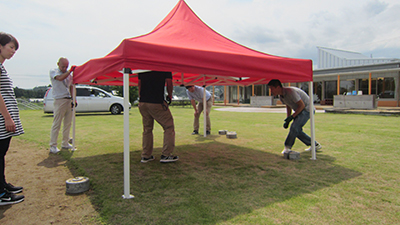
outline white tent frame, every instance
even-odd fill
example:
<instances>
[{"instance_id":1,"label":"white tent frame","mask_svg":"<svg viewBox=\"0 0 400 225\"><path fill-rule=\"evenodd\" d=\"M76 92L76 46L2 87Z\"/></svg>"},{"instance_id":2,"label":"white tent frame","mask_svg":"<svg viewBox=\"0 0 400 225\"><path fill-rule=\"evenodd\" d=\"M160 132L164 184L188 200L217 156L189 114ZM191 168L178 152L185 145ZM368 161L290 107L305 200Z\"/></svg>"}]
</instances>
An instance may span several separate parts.
<instances>
[{"instance_id":1,"label":"white tent frame","mask_svg":"<svg viewBox=\"0 0 400 225\"><path fill-rule=\"evenodd\" d=\"M126 67L123 72L123 82L124 112L123 120L124 128L124 146L123 151L124 173L124 193L121 197L125 199L130 199L134 198L134 195L130 194L130 157L129 134L130 134L129 129L129 78L132 73L132 70ZM309 83L309 94L310 100L309 109L310 115L311 137L311 151L312 155L311 160L316 160L315 141L315 125L314 114L313 91L313 83L311 80ZM206 137L206 115L207 111L206 90L206 75L204 75L203 108L204 126L203 124L204 132L204 137ZM75 117L76 111L74 106L73 108L73 129L72 133L73 137L72 145L75 150ZM76 101L76 90L74 84L73 93L73 97L75 103ZM147 72L143 70L138 72Z\"/></svg>"}]
</instances>

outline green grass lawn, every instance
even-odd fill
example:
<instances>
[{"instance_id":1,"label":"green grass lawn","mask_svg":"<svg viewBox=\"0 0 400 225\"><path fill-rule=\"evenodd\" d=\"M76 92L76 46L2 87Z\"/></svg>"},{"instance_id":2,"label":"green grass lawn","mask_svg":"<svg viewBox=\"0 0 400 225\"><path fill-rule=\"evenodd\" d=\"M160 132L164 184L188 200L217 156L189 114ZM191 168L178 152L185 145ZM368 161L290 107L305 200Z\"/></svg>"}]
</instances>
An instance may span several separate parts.
<instances>
[{"instance_id":1,"label":"green grass lawn","mask_svg":"<svg viewBox=\"0 0 400 225\"><path fill-rule=\"evenodd\" d=\"M283 159L281 153L288 130L282 128L285 113L246 113L217 111L215 106L211 112L212 135L204 138L202 124L199 135L192 136L193 112L192 108L170 107L175 120L176 140L175 153L181 158L177 163L159 164L162 144L162 128L155 123L154 136L154 155L158 160L144 164L140 163L142 126L141 117L137 108L130 110L130 186L133 199L123 199L123 115L112 115L108 113L80 114L76 117L76 144L79 150L72 154L64 150L58 155L48 156L68 158L68 166L74 176L88 176L91 182L91 189L86 193L100 214L104 224L400 224L400 193L399 150L400 124L399 117L315 113L316 139L324 147L317 155L317 160L310 160L312 154L303 150L307 147L298 140L292 149L301 153L301 159L296 161ZM26 133L19 138L48 147L52 116L39 111L25 110L20 113ZM218 134L218 130L236 131L238 139L230 139ZM305 131L310 134L309 122L305 127Z\"/></svg>"}]
</instances>

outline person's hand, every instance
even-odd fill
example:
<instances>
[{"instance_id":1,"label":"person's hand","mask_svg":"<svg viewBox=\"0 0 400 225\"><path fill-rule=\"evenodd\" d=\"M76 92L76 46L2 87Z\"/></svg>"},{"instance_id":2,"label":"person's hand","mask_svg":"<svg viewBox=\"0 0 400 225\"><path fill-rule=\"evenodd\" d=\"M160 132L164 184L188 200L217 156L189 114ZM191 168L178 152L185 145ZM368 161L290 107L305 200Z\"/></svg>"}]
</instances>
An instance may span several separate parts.
<instances>
[{"instance_id":1,"label":"person's hand","mask_svg":"<svg viewBox=\"0 0 400 225\"><path fill-rule=\"evenodd\" d=\"M6 131L10 132L15 133L16 129L16 126L13 120L14 119L11 119L7 120L9 119L5 120L5 123Z\"/></svg>"},{"instance_id":2,"label":"person's hand","mask_svg":"<svg viewBox=\"0 0 400 225\"><path fill-rule=\"evenodd\" d=\"M170 105L172 101L171 97L169 95L167 96L166 97L166 101L168 105Z\"/></svg>"},{"instance_id":3,"label":"person's hand","mask_svg":"<svg viewBox=\"0 0 400 225\"><path fill-rule=\"evenodd\" d=\"M75 70L76 66L74 65L73 67L72 65L69 71L72 72Z\"/></svg>"},{"instance_id":4,"label":"person's hand","mask_svg":"<svg viewBox=\"0 0 400 225\"><path fill-rule=\"evenodd\" d=\"M74 108L74 105L75 107L76 108L78 104L77 101L75 101L75 106L73 102L72 100L71 103L71 108Z\"/></svg>"},{"instance_id":5,"label":"person's hand","mask_svg":"<svg viewBox=\"0 0 400 225\"><path fill-rule=\"evenodd\" d=\"M195 109L194 116L197 116L198 115L198 111L196 110Z\"/></svg>"},{"instance_id":6,"label":"person's hand","mask_svg":"<svg viewBox=\"0 0 400 225\"><path fill-rule=\"evenodd\" d=\"M293 120L293 116L291 115L284 120L285 122L283 125L283 126L286 130L288 128L291 121Z\"/></svg>"}]
</instances>

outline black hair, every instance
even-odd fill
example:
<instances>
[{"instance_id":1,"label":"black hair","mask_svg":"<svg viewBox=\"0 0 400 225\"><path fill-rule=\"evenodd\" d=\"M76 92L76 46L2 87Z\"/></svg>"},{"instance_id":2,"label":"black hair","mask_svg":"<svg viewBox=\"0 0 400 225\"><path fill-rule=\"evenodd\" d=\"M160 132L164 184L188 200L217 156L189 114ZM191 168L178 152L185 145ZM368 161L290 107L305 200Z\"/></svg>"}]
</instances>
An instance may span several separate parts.
<instances>
[{"instance_id":1,"label":"black hair","mask_svg":"<svg viewBox=\"0 0 400 225\"><path fill-rule=\"evenodd\" d=\"M188 89L192 87L194 86L192 85L188 85L190 86L185 86L187 90Z\"/></svg>"},{"instance_id":2,"label":"black hair","mask_svg":"<svg viewBox=\"0 0 400 225\"><path fill-rule=\"evenodd\" d=\"M10 34L2 32L0 32L0 45L4 46L11 42L13 42L15 46L15 50L18 50L19 46L19 44L16 38Z\"/></svg>"},{"instance_id":3,"label":"black hair","mask_svg":"<svg viewBox=\"0 0 400 225\"><path fill-rule=\"evenodd\" d=\"M276 87L280 86L278 87L282 87L282 85L280 81L281 80L275 79L271 79L273 80L269 81L268 86Z\"/></svg>"}]
</instances>

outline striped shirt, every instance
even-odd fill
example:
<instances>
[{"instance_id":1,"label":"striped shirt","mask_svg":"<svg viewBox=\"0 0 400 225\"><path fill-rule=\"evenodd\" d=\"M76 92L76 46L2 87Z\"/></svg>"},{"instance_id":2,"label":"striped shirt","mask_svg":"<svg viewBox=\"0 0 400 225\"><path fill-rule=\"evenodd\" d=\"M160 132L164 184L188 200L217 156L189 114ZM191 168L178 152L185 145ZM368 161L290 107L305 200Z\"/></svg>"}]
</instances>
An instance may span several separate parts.
<instances>
[{"instance_id":1,"label":"striped shirt","mask_svg":"<svg viewBox=\"0 0 400 225\"><path fill-rule=\"evenodd\" d=\"M15 133L10 132L6 131L5 122L3 115L0 112L0 139L4 139L8 138L12 136L17 136L24 133L24 132L20 119L19 115L19 111L13 88L13 84L6 70L2 64L0 63L1 74L0 79L0 93L3 98L5 104L8 111L16 126L16 130Z\"/></svg>"}]
</instances>

